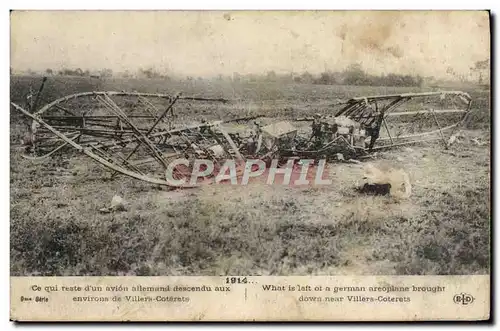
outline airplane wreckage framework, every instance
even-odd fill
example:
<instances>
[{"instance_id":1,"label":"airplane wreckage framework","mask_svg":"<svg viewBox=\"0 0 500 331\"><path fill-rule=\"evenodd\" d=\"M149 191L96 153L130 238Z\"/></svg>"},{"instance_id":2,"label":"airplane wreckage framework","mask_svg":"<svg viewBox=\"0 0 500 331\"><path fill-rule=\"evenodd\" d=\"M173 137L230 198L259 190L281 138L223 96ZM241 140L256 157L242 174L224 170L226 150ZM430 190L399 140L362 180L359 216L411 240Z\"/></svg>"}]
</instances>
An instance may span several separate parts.
<instances>
[{"instance_id":1,"label":"airplane wreckage framework","mask_svg":"<svg viewBox=\"0 0 500 331\"><path fill-rule=\"evenodd\" d=\"M11 106L27 118L27 136L24 140L25 152L22 156L35 161L61 153L69 154L76 151L84 154L110 170L113 176L121 174L154 184L183 187L199 186L189 183L174 185L165 179L165 172L172 160L180 158L191 160L197 158L207 158L220 165L228 158L243 162L246 158L266 160L277 159L336 159L359 158L377 150L440 138L446 144L448 135L462 124L470 113L471 99L467 93L456 91L396 94L358 97L328 105L326 114L318 114L308 117L277 121L265 122L266 116L257 116L186 124L186 117L174 108L192 107L193 103L227 104L230 100L192 97L154 93L103 91L78 93L65 96L38 108L41 94L46 78L36 93L29 94L25 108L11 102ZM178 168L175 175L179 178L186 174L188 170Z\"/></svg>"}]
</instances>

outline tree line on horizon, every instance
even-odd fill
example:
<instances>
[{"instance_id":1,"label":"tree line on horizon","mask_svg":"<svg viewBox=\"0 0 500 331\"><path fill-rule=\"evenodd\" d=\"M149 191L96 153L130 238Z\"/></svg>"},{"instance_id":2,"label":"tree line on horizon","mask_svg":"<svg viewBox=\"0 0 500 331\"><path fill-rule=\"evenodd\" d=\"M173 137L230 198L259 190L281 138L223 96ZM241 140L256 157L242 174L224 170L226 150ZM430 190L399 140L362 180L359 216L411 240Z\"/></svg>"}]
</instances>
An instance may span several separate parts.
<instances>
[{"instance_id":1,"label":"tree line on horizon","mask_svg":"<svg viewBox=\"0 0 500 331\"><path fill-rule=\"evenodd\" d=\"M269 82L294 83L328 85L384 86L395 86L420 87L426 82L437 80L433 77L423 77L419 75L399 74L391 73L376 75L367 73L359 63L349 65L344 71L332 71L328 70L314 75L308 72L280 74L271 70L264 74L242 74L235 72L231 75L218 75L214 77L208 78L188 76L183 77L173 74L166 74L159 71L152 67L146 68L141 68L134 73L127 70L123 72L113 72L113 70L106 68L97 71L83 70L80 68L73 69L65 68L58 70L47 68L42 74L48 75L67 76L75 76L101 78L119 77L122 78L141 78L154 79L177 80L198 81L209 80L239 82ZM474 67L471 67L471 75L479 75L479 85L485 80L485 75L484 71L489 69L489 60L475 62ZM448 68L447 72L459 80L464 81L468 80L463 75L459 77L455 74L452 68ZM37 74L33 70L28 70L27 74Z\"/></svg>"}]
</instances>

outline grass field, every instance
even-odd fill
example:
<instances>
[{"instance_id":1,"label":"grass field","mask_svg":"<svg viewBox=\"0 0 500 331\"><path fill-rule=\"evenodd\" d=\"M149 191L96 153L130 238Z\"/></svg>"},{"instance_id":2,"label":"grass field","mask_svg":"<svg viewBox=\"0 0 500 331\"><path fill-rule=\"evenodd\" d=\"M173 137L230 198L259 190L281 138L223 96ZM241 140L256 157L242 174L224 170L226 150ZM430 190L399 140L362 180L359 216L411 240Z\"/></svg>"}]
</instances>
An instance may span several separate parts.
<instances>
[{"instance_id":1,"label":"grass field","mask_svg":"<svg viewBox=\"0 0 500 331\"><path fill-rule=\"evenodd\" d=\"M490 230L490 169L489 92L469 87L462 89L472 94L475 113L464 129L466 138L446 152L439 143L422 144L376 154L375 160L391 160L404 166L412 178L413 194L409 200L398 202L389 197L360 194L356 189L361 181L362 170L354 164L332 164L329 173L334 185L326 187L299 188L253 184L246 187L223 185L190 190L170 190L123 177L110 180L108 171L84 157L65 158L63 155L37 162L29 161L20 157L18 141L21 117L11 111L11 275L295 275L318 274L482 274L489 272ZM240 99L236 107L223 111L235 113L256 109L271 117L303 114L328 105L333 100L362 95L419 91L411 88L382 88L343 86L258 84L238 84L195 82L166 82L151 80L97 80L57 77L58 81L49 81L44 96L49 101L69 93L97 90L135 90L153 92L183 91L187 95ZM18 103L35 77L12 77L11 82L11 100ZM99 213L99 209L107 206L115 193L127 200L127 210L106 214ZM211 117L222 117L222 111L215 110ZM485 143L477 146L471 138Z\"/></svg>"}]
</instances>

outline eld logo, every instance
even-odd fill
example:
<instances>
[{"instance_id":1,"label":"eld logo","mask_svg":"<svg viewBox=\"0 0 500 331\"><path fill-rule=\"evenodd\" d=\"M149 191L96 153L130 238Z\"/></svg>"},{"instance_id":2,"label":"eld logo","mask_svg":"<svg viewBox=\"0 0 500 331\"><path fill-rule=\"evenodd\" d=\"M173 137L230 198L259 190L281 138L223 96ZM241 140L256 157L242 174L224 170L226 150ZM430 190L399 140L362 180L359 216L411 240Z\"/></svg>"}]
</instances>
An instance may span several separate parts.
<instances>
[{"instance_id":1,"label":"eld logo","mask_svg":"<svg viewBox=\"0 0 500 331\"><path fill-rule=\"evenodd\" d=\"M474 302L474 298L472 295L464 293L459 293L461 294L456 294L453 299L453 301L457 304L468 305L473 303Z\"/></svg>"}]
</instances>

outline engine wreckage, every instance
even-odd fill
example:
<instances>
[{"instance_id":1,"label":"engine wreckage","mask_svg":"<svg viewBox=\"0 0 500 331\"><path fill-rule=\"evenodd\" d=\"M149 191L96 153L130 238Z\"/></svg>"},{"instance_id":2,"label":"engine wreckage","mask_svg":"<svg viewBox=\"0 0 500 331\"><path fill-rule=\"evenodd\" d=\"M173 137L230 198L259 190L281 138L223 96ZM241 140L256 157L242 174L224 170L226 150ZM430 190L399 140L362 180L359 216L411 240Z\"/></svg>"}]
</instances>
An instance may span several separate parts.
<instances>
[{"instance_id":1,"label":"engine wreckage","mask_svg":"<svg viewBox=\"0 0 500 331\"><path fill-rule=\"evenodd\" d=\"M113 176L120 174L155 184L173 186L165 178L165 171L172 160L179 158L207 158L219 165L229 158L242 161L248 158L264 160L317 159L339 160L362 157L376 150L440 138L446 145L447 135L465 121L470 112L471 98L467 93L456 91L413 93L359 97L326 105L327 110L309 117L277 120L263 115L214 121L201 121L197 123L188 123L182 112L174 111L174 107L188 109L195 103L215 105L232 103L228 100L150 93L103 91L76 93L57 99L38 109L39 97L43 88L43 82L37 93L28 95L25 108L11 101L11 106L28 118L27 134L24 140L24 157L34 160L44 159L59 153L82 153L109 169ZM176 168L176 176L181 177L190 169ZM191 187L199 184L185 183L178 187Z\"/></svg>"}]
</instances>

